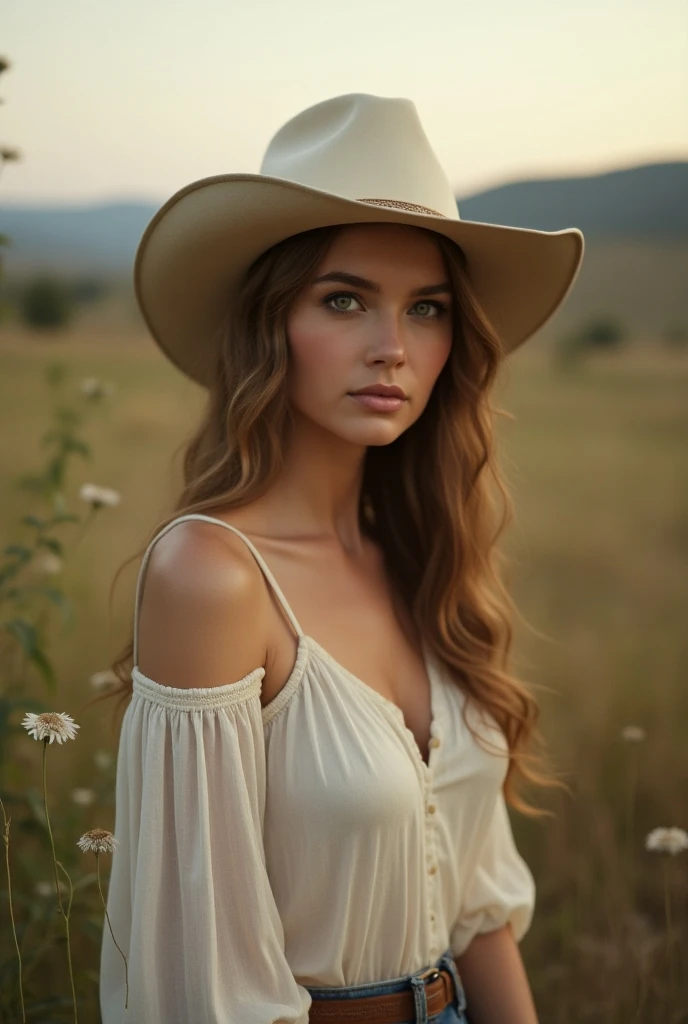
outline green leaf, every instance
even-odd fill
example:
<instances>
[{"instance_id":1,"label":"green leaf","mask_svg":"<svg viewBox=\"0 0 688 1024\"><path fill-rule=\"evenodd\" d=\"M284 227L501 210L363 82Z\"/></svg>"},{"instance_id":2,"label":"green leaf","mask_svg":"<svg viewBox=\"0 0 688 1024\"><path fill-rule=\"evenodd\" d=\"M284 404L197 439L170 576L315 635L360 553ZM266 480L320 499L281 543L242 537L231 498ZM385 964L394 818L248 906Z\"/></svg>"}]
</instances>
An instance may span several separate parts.
<instances>
[{"instance_id":1,"label":"green leaf","mask_svg":"<svg viewBox=\"0 0 688 1024\"><path fill-rule=\"evenodd\" d=\"M39 529L43 529L47 525L46 521L32 514L28 514L21 519L20 522L25 525L33 526Z\"/></svg>"},{"instance_id":2,"label":"green leaf","mask_svg":"<svg viewBox=\"0 0 688 1024\"><path fill-rule=\"evenodd\" d=\"M20 558L17 562L7 562L7 564L0 567L0 585L4 583L7 580L11 580L17 573L23 565L26 565L28 559L24 558Z\"/></svg>"},{"instance_id":3,"label":"green leaf","mask_svg":"<svg viewBox=\"0 0 688 1024\"><path fill-rule=\"evenodd\" d=\"M18 572L20 567L18 563L12 563L0 568L0 586L6 581L12 579ZM6 596L13 596L17 591L12 591Z\"/></svg>"},{"instance_id":4,"label":"green leaf","mask_svg":"<svg viewBox=\"0 0 688 1024\"><path fill-rule=\"evenodd\" d=\"M31 657L31 660L43 678L50 693L55 694L57 687L57 680L51 663L43 651L38 648Z\"/></svg>"},{"instance_id":5,"label":"green leaf","mask_svg":"<svg viewBox=\"0 0 688 1024\"><path fill-rule=\"evenodd\" d=\"M46 472L45 476L48 484L52 489L59 489L63 483L64 477L64 462L61 456L51 459L46 468Z\"/></svg>"},{"instance_id":6,"label":"green leaf","mask_svg":"<svg viewBox=\"0 0 688 1024\"><path fill-rule=\"evenodd\" d=\"M63 432L54 428L52 428L42 434L40 441L43 447L50 445L54 441L62 442L64 436Z\"/></svg>"},{"instance_id":7,"label":"green leaf","mask_svg":"<svg viewBox=\"0 0 688 1024\"><path fill-rule=\"evenodd\" d=\"M57 360L54 360L46 366L44 374L47 382L52 385L60 383L67 375L67 366L65 362Z\"/></svg>"},{"instance_id":8,"label":"green leaf","mask_svg":"<svg viewBox=\"0 0 688 1024\"><path fill-rule=\"evenodd\" d=\"M45 477L37 474L25 474L17 477L15 481L17 488L35 493L42 493L46 486Z\"/></svg>"},{"instance_id":9,"label":"green leaf","mask_svg":"<svg viewBox=\"0 0 688 1024\"><path fill-rule=\"evenodd\" d=\"M77 453L82 455L86 459L90 459L92 456L92 450L88 444L80 440L74 438L70 438L65 441L64 450L67 453Z\"/></svg>"},{"instance_id":10,"label":"green leaf","mask_svg":"<svg viewBox=\"0 0 688 1024\"><path fill-rule=\"evenodd\" d=\"M66 628L74 624L75 618L73 605L65 593L57 588L46 586L39 591L60 609L63 624Z\"/></svg>"},{"instance_id":11,"label":"green leaf","mask_svg":"<svg viewBox=\"0 0 688 1024\"><path fill-rule=\"evenodd\" d=\"M37 541L37 546L45 547L57 555L62 556L64 551L64 547L61 541L55 538L49 537L40 537Z\"/></svg>"},{"instance_id":12,"label":"green leaf","mask_svg":"<svg viewBox=\"0 0 688 1024\"><path fill-rule=\"evenodd\" d=\"M37 632L33 624L24 619L16 618L2 624L2 628L17 639L27 656L31 658L37 648L38 640Z\"/></svg>"},{"instance_id":13,"label":"green leaf","mask_svg":"<svg viewBox=\"0 0 688 1024\"><path fill-rule=\"evenodd\" d=\"M33 550L23 545L17 544L9 544L3 550L3 554L11 555L15 555L26 561L32 557Z\"/></svg>"},{"instance_id":14,"label":"green leaf","mask_svg":"<svg viewBox=\"0 0 688 1024\"><path fill-rule=\"evenodd\" d=\"M53 517L51 525L57 525L64 522L69 522L80 523L83 518L74 513L59 513Z\"/></svg>"},{"instance_id":15,"label":"green leaf","mask_svg":"<svg viewBox=\"0 0 688 1024\"><path fill-rule=\"evenodd\" d=\"M31 550L20 545L10 545L5 548L3 553L11 557L15 557L15 561L9 562L0 568L0 584L16 576L22 567L29 562L33 554Z\"/></svg>"},{"instance_id":16,"label":"green leaf","mask_svg":"<svg viewBox=\"0 0 688 1024\"><path fill-rule=\"evenodd\" d=\"M39 714L51 710L46 703L37 699L23 696L14 697L0 696L0 720L4 716L8 718L18 707L23 711L29 711ZM16 731L23 732L22 727Z\"/></svg>"},{"instance_id":17,"label":"green leaf","mask_svg":"<svg viewBox=\"0 0 688 1024\"><path fill-rule=\"evenodd\" d=\"M51 664L46 655L40 647L38 632L31 622L21 618L16 618L0 624L4 630L17 639L28 658L35 666L43 678L49 691L55 693L57 681Z\"/></svg>"}]
</instances>

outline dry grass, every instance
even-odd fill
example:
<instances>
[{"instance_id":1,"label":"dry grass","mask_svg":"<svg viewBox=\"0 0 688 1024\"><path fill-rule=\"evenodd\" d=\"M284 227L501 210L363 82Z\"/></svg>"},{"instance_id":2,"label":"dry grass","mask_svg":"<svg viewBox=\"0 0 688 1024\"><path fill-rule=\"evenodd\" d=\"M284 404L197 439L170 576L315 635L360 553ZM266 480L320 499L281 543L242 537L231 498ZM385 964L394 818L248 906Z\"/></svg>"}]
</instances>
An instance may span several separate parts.
<instances>
[{"instance_id":1,"label":"dry grass","mask_svg":"<svg viewBox=\"0 0 688 1024\"><path fill-rule=\"evenodd\" d=\"M539 823L514 819L518 843L536 876L539 899L534 924L521 946L544 1023L565 1024L585 1022L664 1024L687 1020L688 994L687 855L671 863L680 991L669 997L662 878L659 859L643 850L643 836L658 824L688 827L688 685L688 458L688 355L670 352L649 340L622 353L599 355L569 372L556 369L544 344L535 342L512 358L497 403L515 415L515 421L499 421L503 465L516 504L516 519L505 540L513 562L510 583L523 615L545 638L517 624L513 667L541 688L542 726L557 766L566 776L573 795L548 799L557 816ZM88 783L95 749L116 750L108 703L79 713L89 696L88 675L106 666L129 631L137 563L131 563L118 589L112 636L108 630L107 597L114 570L140 546L152 523L168 511L179 475L170 458L190 430L203 393L169 366L143 334L124 335L113 326L94 337L86 328L50 342L17 332L0 334L0 480L3 496L1 541L21 539L15 522L27 509L26 497L11 487L12 478L43 463L36 443L51 419L40 369L51 359L64 360L70 369L66 390L88 375L115 381L119 391L87 431L95 460L74 467L68 494L76 507L79 484L88 481L118 489L123 504L99 517L67 566L65 586L78 607L76 630L56 637L53 650L61 681L59 704L82 724L82 735L68 758L53 758L53 792ZM112 827L111 807L79 811L82 827ZM622 742L619 731L627 724L643 725L648 738L636 748ZM634 756L638 758L633 820L629 819Z\"/></svg>"}]
</instances>

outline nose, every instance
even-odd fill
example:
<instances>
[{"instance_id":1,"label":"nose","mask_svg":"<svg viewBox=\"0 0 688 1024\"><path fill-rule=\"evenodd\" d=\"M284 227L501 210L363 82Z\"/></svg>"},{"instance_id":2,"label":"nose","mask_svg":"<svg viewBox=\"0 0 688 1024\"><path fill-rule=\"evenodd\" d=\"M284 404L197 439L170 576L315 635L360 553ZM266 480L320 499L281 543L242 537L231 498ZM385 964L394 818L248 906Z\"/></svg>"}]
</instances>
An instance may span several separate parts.
<instances>
[{"instance_id":1,"label":"nose","mask_svg":"<svg viewBox=\"0 0 688 1024\"><path fill-rule=\"evenodd\" d=\"M406 361L406 345L403 326L394 312L390 312L380 316L372 327L372 336L368 351L368 362L372 364L382 362L389 365L397 365Z\"/></svg>"}]
</instances>

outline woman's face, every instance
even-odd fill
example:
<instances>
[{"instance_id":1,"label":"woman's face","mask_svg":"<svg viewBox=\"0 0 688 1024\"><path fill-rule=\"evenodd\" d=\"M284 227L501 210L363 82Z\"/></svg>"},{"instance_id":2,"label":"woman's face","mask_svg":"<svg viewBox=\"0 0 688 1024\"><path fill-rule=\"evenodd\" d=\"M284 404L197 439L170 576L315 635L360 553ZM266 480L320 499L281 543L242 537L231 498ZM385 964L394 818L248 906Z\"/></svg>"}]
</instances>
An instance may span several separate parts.
<instances>
[{"instance_id":1,"label":"woman's face","mask_svg":"<svg viewBox=\"0 0 688 1024\"><path fill-rule=\"evenodd\" d=\"M344 440L365 446L389 444L413 424L425 408L433 387L449 355L452 342L451 292L440 251L431 233L401 224L346 225L337 235L329 251L289 313L286 327L290 344L289 397L293 410ZM360 388L380 383L399 386L406 395L397 408L380 411L351 396Z\"/></svg>"}]
</instances>

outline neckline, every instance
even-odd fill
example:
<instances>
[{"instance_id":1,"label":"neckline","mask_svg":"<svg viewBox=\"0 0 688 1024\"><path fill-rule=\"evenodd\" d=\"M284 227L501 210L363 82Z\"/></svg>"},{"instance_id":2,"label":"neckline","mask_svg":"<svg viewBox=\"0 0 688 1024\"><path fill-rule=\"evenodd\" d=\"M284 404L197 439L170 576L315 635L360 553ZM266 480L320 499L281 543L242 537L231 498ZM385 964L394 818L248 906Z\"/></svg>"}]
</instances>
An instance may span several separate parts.
<instances>
[{"instance_id":1,"label":"neckline","mask_svg":"<svg viewBox=\"0 0 688 1024\"><path fill-rule=\"evenodd\" d=\"M338 671L360 691L364 697L382 709L394 722L414 762L425 779L433 772L436 746L429 745L428 762L424 760L414 734L407 725L402 709L355 674L340 662L312 636L299 631L296 659L289 676L283 687L267 705L261 707L261 719L264 726L276 719L289 703L300 685L310 657L314 654ZM146 696L153 694L157 702L188 711L190 706L207 709L241 702L250 695L260 696L260 681L266 672L264 666L258 666L240 680L212 688L175 688L164 685L144 675L136 664L132 670L133 690ZM422 641L423 663L429 680L431 721L430 726L431 739L438 735L438 702L437 696L438 681L427 645Z\"/></svg>"},{"instance_id":2,"label":"neckline","mask_svg":"<svg viewBox=\"0 0 688 1024\"><path fill-rule=\"evenodd\" d=\"M338 670L374 702L394 716L404 737L424 775L431 772L435 746L431 744L428 750L428 763L424 759L414 734L408 726L401 708L344 666L325 648L309 634L304 633L281 588L259 549L242 530L222 519L196 513L178 518L195 518L215 522L225 527L240 537L250 549L277 597L298 638L297 654L293 668L286 682L278 694L262 710L262 719L264 723L268 722L284 708L299 685L307 663L307 654L314 651L332 667ZM425 641L421 638L422 661L429 683L430 707L430 736L432 740L437 735L437 706L434 670Z\"/></svg>"},{"instance_id":3,"label":"neckline","mask_svg":"<svg viewBox=\"0 0 688 1024\"><path fill-rule=\"evenodd\" d=\"M332 667L339 671L349 680L369 699L376 703L385 711L393 715L407 744L425 776L432 771L435 747L430 745L428 751L428 763L425 762L413 732L408 726L402 709L393 701L375 689L341 663L325 648L309 634L301 633L299 637L299 647L302 639L307 647L318 655ZM436 697L436 681L434 671L426 644L422 642L422 660L429 682L430 704L430 737L435 739L438 729L438 703ZM291 675L285 687L286 688L291 680Z\"/></svg>"}]
</instances>

